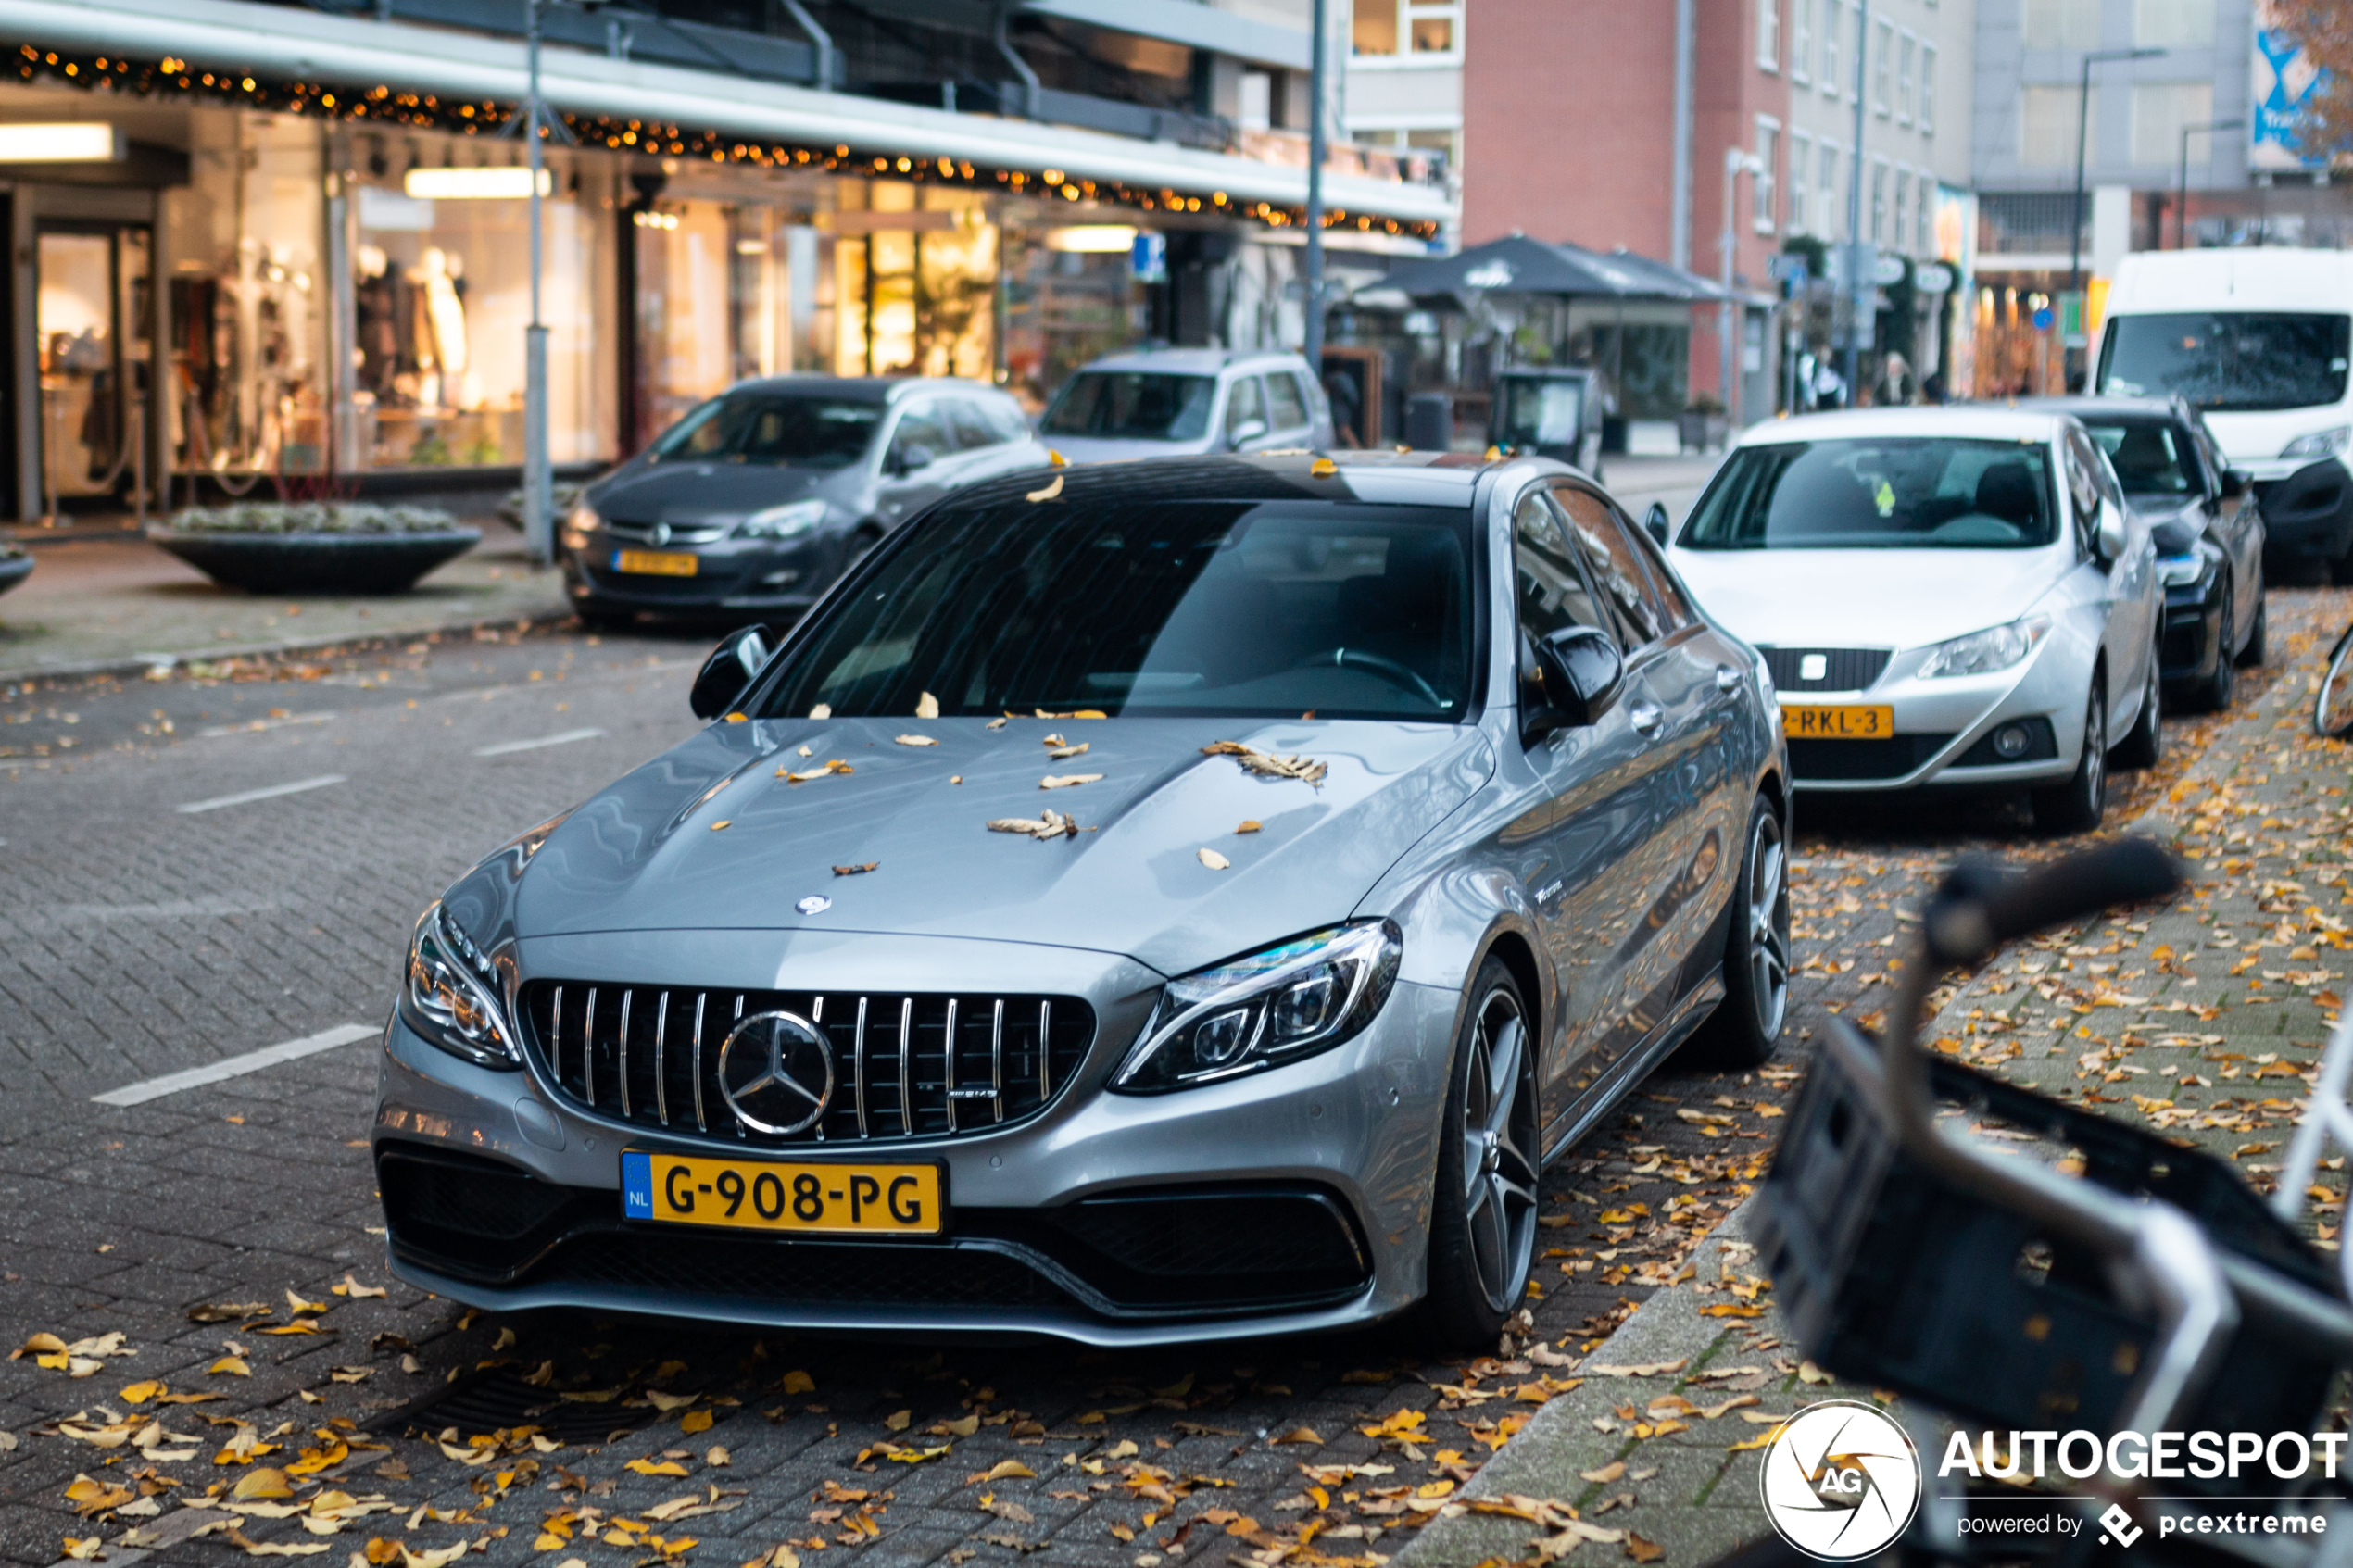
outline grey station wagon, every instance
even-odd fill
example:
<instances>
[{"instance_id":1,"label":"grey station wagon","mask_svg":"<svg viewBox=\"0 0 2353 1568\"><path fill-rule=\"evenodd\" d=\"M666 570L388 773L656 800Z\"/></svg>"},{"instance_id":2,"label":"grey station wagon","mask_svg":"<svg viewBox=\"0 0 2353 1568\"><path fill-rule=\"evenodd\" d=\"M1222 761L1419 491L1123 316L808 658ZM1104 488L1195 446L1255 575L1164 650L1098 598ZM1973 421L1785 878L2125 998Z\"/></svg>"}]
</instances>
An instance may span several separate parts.
<instances>
[{"instance_id":1,"label":"grey station wagon","mask_svg":"<svg viewBox=\"0 0 2353 1568\"><path fill-rule=\"evenodd\" d=\"M1718 1056L1754 1063L1774 1048L1785 1006L1787 764L1758 656L1710 622L1608 495L1552 460L1370 454L1204 458L1058 470L965 489L883 543L777 646L749 628L720 646L693 687L703 732L486 858L422 915L385 1040L373 1145L396 1272L422 1287L487 1307L575 1305L806 1328L1041 1331L1101 1344L1337 1327L1422 1307L1434 1339L1488 1345L1524 1294L1535 1245L1539 1172L1695 1031Z\"/></svg>"}]
</instances>

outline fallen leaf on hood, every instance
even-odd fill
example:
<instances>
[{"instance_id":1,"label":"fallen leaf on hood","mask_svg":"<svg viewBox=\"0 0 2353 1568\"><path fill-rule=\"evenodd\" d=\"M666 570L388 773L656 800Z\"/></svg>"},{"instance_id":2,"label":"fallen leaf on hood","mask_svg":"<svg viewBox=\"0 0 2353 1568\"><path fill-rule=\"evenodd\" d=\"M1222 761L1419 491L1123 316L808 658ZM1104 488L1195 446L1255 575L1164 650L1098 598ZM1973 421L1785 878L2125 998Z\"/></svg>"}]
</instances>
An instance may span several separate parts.
<instances>
[{"instance_id":1,"label":"fallen leaf on hood","mask_svg":"<svg viewBox=\"0 0 2353 1568\"><path fill-rule=\"evenodd\" d=\"M897 744L904 746L920 747L937 746L937 742L935 738L919 734L906 734L894 737Z\"/></svg>"},{"instance_id":2,"label":"fallen leaf on hood","mask_svg":"<svg viewBox=\"0 0 2353 1568\"><path fill-rule=\"evenodd\" d=\"M963 781L962 775L959 774L950 776L950 783L953 785L961 785Z\"/></svg>"},{"instance_id":3,"label":"fallen leaf on hood","mask_svg":"<svg viewBox=\"0 0 2353 1568\"><path fill-rule=\"evenodd\" d=\"M831 867L832 872L837 876L847 876L870 872L878 867L879 861L858 864L843 865L835 865Z\"/></svg>"},{"instance_id":4,"label":"fallen leaf on hood","mask_svg":"<svg viewBox=\"0 0 2353 1568\"><path fill-rule=\"evenodd\" d=\"M1064 760L1087 752L1089 748L1090 743L1078 743L1075 745L1059 745L1050 747L1049 755L1051 760Z\"/></svg>"},{"instance_id":5,"label":"fallen leaf on hood","mask_svg":"<svg viewBox=\"0 0 2353 1568\"><path fill-rule=\"evenodd\" d=\"M798 747L797 754L804 758L813 755L812 748L805 744Z\"/></svg>"},{"instance_id":6,"label":"fallen leaf on hood","mask_svg":"<svg viewBox=\"0 0 2353 1568\"><path fill-rule=\"evenodd\" d=\"M1077 773L1065 775L1046 775L1041 780L1039 787L1043 789L1053 789L1070 787L1099 781L1105 776L1100 773Z\"/></svg>"},{"instance_id":7,"label":"fallen leaf on hood","mask_svg":"<svg viewBox=\"0 0 2353 1568\"><path fill-rule=\"evenodd\" d=\"M385 1287L377 1287L360 1285L348 1271L344 1281L330 1288L333 1294L358 1298L380 1298L388 1295Z\"/></svg>"},{"instance_id":8,"label":"fallen leaf on hood","mask_svg":"<svg viewBox=\"0 0 2353 1568\"><path fill-rule=\"evenodd\" d=\"M1045 487L1026 493L1026 499L1031 503L1040 503L1060 497L1063 488L1064 476L1058 472Z\"/></svg>"},{"instance_id":9,"label":"fallen leaf on hood","mask_svg":"<svg viewBox=\"0 0 2353 1568\"><path fill-rule=\"evenodd\" d=\"M1043 737L1041 744L1050 748L1062 746L1068 744L1062 734L1055 733Z\"/></svg>"},{"instance_id":10,"label":"fallen leaf on hood","mask_svg":"<svg viewBox=\"0 0 2353 1568\"><path fill-rule=\"evenodd\" d=\"M791 784L804 783L834 773L849 774L855 771L846 760L836 759L808 771L793 771L787 767L780 767L776 771L776 776L785 778Z\"/></svg>"},{"instance_id":11,"label":"fallen leaf on hood","mask_svg":"<svg viewBox=\"0 0 2353 1568\"><path fill-rule=\"evenodd\" d=\"M1338 465L1330 458L1318 458L1311 465L1311 476L1320 478L1334 476L1338 471Z\"/></svg>"},{"instance_id":12,"label":"fallen leaf on hood","mask_svg":"<svg viewBox=\"0 0 2353 1568\"><path fill-rule=\"evenodd\" d=\"M809 712L808 718L812 721L824 721L832 718L832 710L829 704L821 702L814 705Z\"/></svg>"},{"instance_id":13,"label":"fallen leaf on hood","mask_svg":"<svg viewBox=\"0 0 2353 1568\"><path fill-rule=\"evenodd\" d=\"M1079 832L1074 819L1049 809L1037 819L1010 818L991 820L986 824L989 831L1026 834L1044 842L1067 835L1074 836Z\"/></svg>"},{"instance_id":14,"label":"fallen leaf on hood","mask_svg":"<svg viewBox=\"0 0 2353 1568\"><path fill-rule=\"evenodd\" d=\"M1313 784L1318 784L1326 775L1328 767L1324 762L1296 756L1282 756L1265 753L1236 742L1221 741L1202 748L1203 754L1231 756L1247 771L1265 776L1296 780Z\"/></svg>"},{"instance_id":15,"label":"fallen leaf on hood","mask_svg":"<svg viewBox=\"0 0 2353 1568\"><path fill-rule=\"evenodd\" d=\"M1234 831L1238 834L1257 833L1263 830L1263 824L1256 820L1243 820Z\"/></svg>"},{"instance_id":16,"label":"fallen leaf on hood","mask_svg":"<svg viewBox=\"0 0 2353 1568\"><path fill-rule=\"evenodd\" d=\"M721 820L711 823L711 831L721 831L732 825L732 820ZM261 1332L270 1333L286 1332L283 1330L264 1330Z\"/></svg>"},{"instance_id":17,"label":"fallen leaf on hood","mask_svg":"<svg viewBox=\"0 0 2353 1568\"><path fill-rule=\"evenodd\" d=\"M1197 856L1202 864L1214 871L1221 871L1229 868L1230 862L1226 857L1213 849L1204 847L1197 849Z\"/></svg>"},{"instance_id":18,"label":"fallen leaf on hood","mask_svg":"<svg viewBox=\"0 0 2353 1568\"><path fill-rule=\"evenodd\" d=\"M914 714L918 719L935 719L939 717L939 707L937 698L927 691L920 693Z\"/></svg>"}]
</instances>

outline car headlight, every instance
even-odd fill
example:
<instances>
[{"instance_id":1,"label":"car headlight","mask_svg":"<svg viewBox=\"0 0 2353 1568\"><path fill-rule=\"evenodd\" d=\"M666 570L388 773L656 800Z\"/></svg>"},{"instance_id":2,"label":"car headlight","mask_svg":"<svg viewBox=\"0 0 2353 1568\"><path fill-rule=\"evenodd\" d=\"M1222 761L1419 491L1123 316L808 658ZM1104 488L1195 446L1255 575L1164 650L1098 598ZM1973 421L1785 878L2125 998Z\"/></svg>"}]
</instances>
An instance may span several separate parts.
<instances>
[{"instance_id":1,"label":"car headlight","mask_svg":"<svg viewBox=\"0 0 2353 1568\"><path fill-rule=\"evenodd\" d=\"M576 505L565 519L561 542L566 548L577 550L587 547L590 533L600 525L602 520L593 507L584 501Z\"/></svg>"},{"instance_id":2,"label":"car headlight","mask_svg":"<svg viewBox=\"0 0 2353 1568\"><path fill-rule=\"evenodd\" d=\"M1141 1039L1112 1082L1114 1091L1143 1094L1179 1089L1264 1070L1333 1047L1362 1031L1375 1018L1393 985L1402 954L1402 933L1386 919L1327 928L1172 981L1164 988Z\"/></svg>"},{"instance_id":3,"label":"car headlight","mask_svg":"<svg viewBox=\"0 0 2353 1568\"><path fill-rule=\"evenodd\" d=\"M398 1007L402 1022L430 1043L480 1066L514 1069L521 1061L516 1037L497 997L499 988L495 969L476 946L448 918L438 901L419 919L412 936Z\"/></svg>"},{"instance_id":4,"label":"car headlight","mask_svg":"<svg viewBox=\"0 0 2353 1568\"><path fill-rule=\"evenodd\" d=\"M2168 588L2195 585L2210 577L2221 560L2221 552L2208 542L2201 540L2189 551L2158 558L2158 568L2161 583Z\"/></svg>"},{"instance_id":5,"label":"car headlight","mask_svg":"<svg viewBox=\"0 0 2353 1568\"><path fill-rule=\"evenodd\" d=\"M2038 613L2010 623L1961 636L1935 646L1916 673L1922 679L1982 674L2009 668L2026 658L2048 632L2051 618Z\"/></svg>"},{"instance_id":6,"label":"car headlight","mask_svg":"<svg viewBox=\"0 0 2353 1568\"><path fill-rule=\"evenodd\" d=\"M2305 433L2289 442L2280 452L2281 458L2326 457L2343 450L2353 441L2353 426L2340 425Z\"/></svg>"},{"instance_id":7,"label":"car headlight","mask_svg":"<svg viewBox=\"0 0 2353 1568\"><path fill-rule=\"evenodd\" d=\"M812 531L823 521L826 513L826 502L812 499L762 509L749 516L736 526L733 536L742 539L786 540L796 538Z\"/></svg>"}]
</instances>

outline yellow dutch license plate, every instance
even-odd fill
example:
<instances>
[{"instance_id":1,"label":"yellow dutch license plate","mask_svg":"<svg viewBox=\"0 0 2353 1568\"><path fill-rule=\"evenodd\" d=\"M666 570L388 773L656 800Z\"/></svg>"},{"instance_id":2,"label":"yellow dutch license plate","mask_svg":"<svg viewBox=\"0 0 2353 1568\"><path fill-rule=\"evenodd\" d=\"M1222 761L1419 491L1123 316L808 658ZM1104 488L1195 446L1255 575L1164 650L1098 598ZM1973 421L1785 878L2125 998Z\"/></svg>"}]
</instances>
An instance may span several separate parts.
<instances>
[{"instance_id":1,"label":"yellow dutch license plate","mask_svg":"<svg viewBox=\"0 0 2353 1568\"><path fill-rule=\"evenodd\" d=\"M690 553L630 550L616 551L613 559L613 570L625 573L689 577L698 575L699 558Z\"/></svg>"},{"instance_id":2,"label":"yellow dutch license plate","mask_svg":"<svg viewBox=\"0 0 2353 1568\"><path fill-rule=\"evenodd\" d=\"M628 1149L622 1156L624 1217L688 1224L810 1234L933 1236L945 1229L943 1173L937 1165L792 1162L690 1157Z\"/></svg>"},{"instance_id":3,"label":"yellow dutch license plate","mask_svg":"<svg viewBox=\"0 0 2353 1568\"><path fill-rule=\"evenodd\" d=\"M1893 707L1884 705L1784 705L1781 709L1784 735L1793 739L1893 739Z\"/></svg>"}]
</instances>

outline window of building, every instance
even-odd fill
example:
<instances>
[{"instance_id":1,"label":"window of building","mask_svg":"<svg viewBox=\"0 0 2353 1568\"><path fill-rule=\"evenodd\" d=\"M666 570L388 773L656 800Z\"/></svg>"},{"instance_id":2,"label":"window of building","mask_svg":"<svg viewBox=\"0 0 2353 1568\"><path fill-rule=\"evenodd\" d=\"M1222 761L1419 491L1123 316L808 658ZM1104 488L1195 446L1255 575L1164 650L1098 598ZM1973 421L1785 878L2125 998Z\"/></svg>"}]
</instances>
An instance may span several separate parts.
<instances>
[{"instance_id":1,"label":"window of building","mask_svg":"<svg viewBox=\"0 0 2353 1568\"><path fill-rule=\"evenodd\" d=\"M1869 189L1869 239L1874 245L1883 245L1886 242L1887 205L1890 168L1883 160L1873 160Z\"/></svg>"},{"instance_id":2,"label":"window of building","mask_svg":"<svg viewBox=\"0 0 2353 1568\"><path fill-rule=\"evenodd\" d=\"M1839 0L1824 0L1821 30L1819 86L1824 94L1835 97L1840 90L1840 48L1841 7Z\"/></svg>"},{"instance_id":3,"label":"window of building","mask_svg":"<svg viewBox=\"0 0 2353 1568\"><path fill-rule=\"evenodd\" d=\"M1780 0L1758 0L1758 64L1761 69L1778 72L1780 60Z\"/></svg>"},{"instance_id":4,"label":"window of building","mask_svg":"<svg viewBox=\"0 0 2353 1568\"><path fill-rule=\"evenodd\" d=\"M1933 134L1935 115L1935 74L1938 53L1935 44L1923 41L1920 50L1918 120L1919 129L1923 136Z\"/></svg>"},{"instance_id":5,"label":"window of building","mask_svg":"<svg viewBox=\"0 0 2353 1568\"><path fill-rule=\"evenodd\" d=\"M2063 84L2028 84L2020 89L2019 165L2025 169L2057 169L2070 167L2074 157L2079 121L2078 84L2071 82ZM2095 130L2099 120L2100 88L2095 82L2083 105L2085 124ZM2096 151L2090 155L2090 162L2097 163Z\"/></svg>"},{"instance_id":6,"label":"window of building","mask_svg":"<svg viewBox=\"0 0 2353 1568\"><path fill-rule=\"evenodd\" d=\"M1758 233L1771 233L1775 228L1774 213L1779 149L1780 132L1778 122L1760 116L1756 123L1755 154L1760 169L1753 177L1753 228Z\"/></svg>"},{"instance_id":7,"label":"window of building","mask_svg":"<svg viewBox=\"0 0 2353 1568\"><path fill-rule=\"evenodd\" d=\"M1378 58L1450 56L1460 54L1463 0L1353 0L1352 18L1352 51L1355 56Z\"/></svg>"},{"instance_id":8,"label":"window of building","mask_svg":"<svg viewBox=\"0 0 2353 1568\"><path fill-rule=\"evenodd\" d=\"M1818 0L1793 0L1792 31L1790 56L1790 74L1793 82L1809 82L1813 55L1813 20Z\"/></svg>"},{"instance_id":9,"label":"window of building","mask_svg":"<svg viewBox=\"0 0 2353 1568\"><path fill-rule=\"evenodd\" d=\"M2135 167L2163 167L2172 165L2180 158L2183 128L2211 121L2213 91L2211 82L2193 82L2138 83L2132 87L2132 161Z\"/></svg>"},{"instance_id":10,"label":"window of building","mask_svg":"<svg viewBox=\"0 0 2353 1568\"><path fill-rule=\"evenodd\" d=\"M1902 35L1898 46L1896 82L1896 117L1899 122L1907 125L1913 121L1915 107L1915 80L1917 62L1917 39L1907 31Z\"/></svg>"},{"instance_id":11,"label":"window of building","mask_svg":"<svg viewBox=\"0 0 2353 1568\"><path fill-rule=\"evenodd\" d=\"M1893 63L1894 33L1894 23L1881 19L1877 26L1876 51L1871 71L1873 110L1884 119L1891 113L1891 81Z\"/></svg>"},{"instance_id":12,"label":"window of building","mask_svg":"<svg viewBox=\"0 0 2353 1568\"><path fill-rule=\"evenodd\" d=\"M1818 177L1816 201L1822 213L1821 227L1825 233L1843 232L1843 208L1839 202L1840 179L1843 158L1842 151L1835 143L1825 140L1820 145L1818 153Z\"/></svg>"},{"instance_id":13,"label":"window of building","mask_svg":"<svg viewBox=\"0 0 2353 1568\"><path fill-rule=\"evenodd\" d=\"M1933 237L1937 187L1931 176L1922 173L1919 179L1915 217L1914 253L1920 257L1932 257L1937 254Z\"/></svg>"},{"instance_id":14,"label":"window of building","mask_svg":"<svg viewBox=\"0 0 2353 1568\"><path fill-rule=\"evenodd\" d=\"M1894 247L1898 250L1905 249L1907 240L1913 185L1912 174L1907 170L1900 169L1895 171L1894 188L1893 220Z\"/></svg>"},{"instance_id":15,"label":"window of building","mask_svg":"<svg viewBox=\"0 0 2353 1568\"><path fill-rule=\"evenodd\" d=\"M2026 48L2076 50L2097 46L2101 29L2101 0L2023 0L2022 31Z\"/></svg>"},{"instance_id":16,"label":"window of building","mask_svg":"<svg viewBox=\"0 0 2353 1568\"><path fill-rule=\"evenodd\" d=\"M2171 48L2205 48L2213 46L2216 31L2216 0L2134 0L2134 45Z\"/></svg>"},{"instance_id":17,"label":"window of building","mask_svg":"<svg viewBox=\"0 0 2353 1568\"><path fill-rule=\"evenodd\" d=\"M1813 148L1812 139L1803 132L1792 132L1785 220L1788 230L1794 233L1811 232L1815 226L1809 197L1809 177Z\"/></svg>"}]
</instances>

